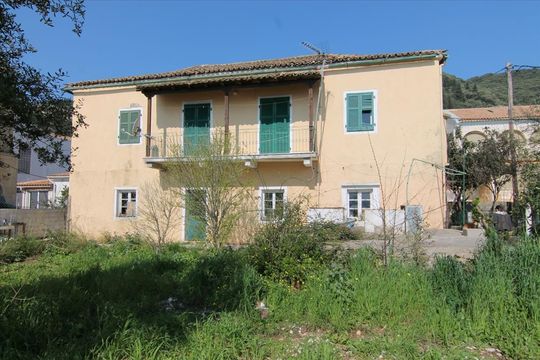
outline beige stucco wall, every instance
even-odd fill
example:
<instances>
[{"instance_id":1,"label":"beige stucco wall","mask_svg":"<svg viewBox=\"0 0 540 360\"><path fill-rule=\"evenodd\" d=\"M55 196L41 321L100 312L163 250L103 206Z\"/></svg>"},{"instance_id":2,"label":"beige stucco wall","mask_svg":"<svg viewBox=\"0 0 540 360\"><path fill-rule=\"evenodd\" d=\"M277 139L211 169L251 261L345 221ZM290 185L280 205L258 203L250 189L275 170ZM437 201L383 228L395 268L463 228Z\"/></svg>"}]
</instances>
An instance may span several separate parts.
<instances>
[{"instance_id":1,"label":"beige stucco wall","mask_svg":"<svg viewBox=\"0 0 540 360\"><path fill-rule=\"evenodd\" d=\"M305 167L301 161L287 162L260 163L256 169L250 170L256 186L255 195L262 186L284 187L290 200L301 194L309 196L312 207L344 207L343 186L379 184L389 209L406 204L406 181L412 159L417 159L443 165L447 162L442 107L441 67L435 60L394 65L374 66L343 70L328 70L325 78L320 117L317 125L319 157L312 168ZM117 145L119 109L139 107L146 124L146 98L133 88L108 88L74 92L74 98L83 101L83 112L89 125L86 129L81 129L79 137L73 139L73 158L74 170L70 179L71 211L71 228L96 236L104 232L122 233L131 230L131 221L114 218L115 188L140 188L144 183L160 176L160 171L146 166L143 160L145 153L145 141L137 145ZM290 95L292 100L291 116L293 140L293 151L304 151L299 148L295 149L295 129L306 129L308 124L308 84L283 86L233 89L230 96L230 113L231 133L252 129L255 134L258 127L258 97ZM156 95L153 99L152 135L161 134L165 128L169 134L180 130L181 110L184 102L212 100L212 119L216 128L224 125L224 97L222 91L198 92ZM415 161L409 181L409 203L423 205L429 227L441 227L443 223L444 186L441 172L434 167ZM376 133L369 133L346 134L344 124L344 96L346 91L376 90ZM316 104L318 89L317 84L314 90ZM178 239L182 238L182 229L178 229ZM378 160L379 175L373 152ZM297 134L308 134L302 130Z\"/></svg>"},{"instance_id":2,"label":"beige stucco wall","mask_svg":"<svg viewBox=\"0 0 540 360\"><path fill-rule=\"evenodd\" d=\"M327 96L326 118L321 126L322 142L320 149L320 179L318 192L320 207L341 205L337 201L343 201L341 189L343 185L380 183L383 193L381 201L385 200L387 208L397 208L407 203L406 194L407 177L412 161L416 159L442 165L446 164L446 147L441 98L442 93L441 68L436 62L424 62L363 68L357 71L337 71L329 73L325 81ZM428 225L432 227L442 227L444 215L443 179L442 173L431 166L415 160L409 181L409 204L418 204L423 205ZM344 130L344 95L347 91L376 90L376 133L362 133L347 134ZM379 164L380 180L378 174L374 156Z\"/></svg>"}]
</instances>

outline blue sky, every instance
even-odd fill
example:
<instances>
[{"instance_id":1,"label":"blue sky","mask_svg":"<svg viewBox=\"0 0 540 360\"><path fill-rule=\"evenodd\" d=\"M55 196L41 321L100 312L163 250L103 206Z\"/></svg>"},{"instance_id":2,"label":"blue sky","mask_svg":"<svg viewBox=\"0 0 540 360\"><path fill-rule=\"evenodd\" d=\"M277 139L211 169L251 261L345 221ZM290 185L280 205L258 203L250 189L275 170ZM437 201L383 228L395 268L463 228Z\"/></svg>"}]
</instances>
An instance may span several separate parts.
<instances>
[{"instance_id":1,"label":"blue sky","mask_svg":"<svg viewBox=\"0 0 540 360\"><path fill-rule=\"evenodd\" d=\"M18 16L29 40L39 51L26 58L30 63L48 72L61 67L69 73L69 82L172 70L198 64L220 63L300 55L310 53L299 42L306 41L316 44L327 52L363 54L428 49L447 49L450 56L444 71L466 78L500 70L508 60L516 64L540 65L540 2L536 1L430 1L369 2L365 1L200 1L196 2L176 1L86 0L87 12L82 35L78 37L70 31L70 22L59 18L52 29L38 22L38 17L28 11L19 11Z\"/></svg>"}]
</instances>

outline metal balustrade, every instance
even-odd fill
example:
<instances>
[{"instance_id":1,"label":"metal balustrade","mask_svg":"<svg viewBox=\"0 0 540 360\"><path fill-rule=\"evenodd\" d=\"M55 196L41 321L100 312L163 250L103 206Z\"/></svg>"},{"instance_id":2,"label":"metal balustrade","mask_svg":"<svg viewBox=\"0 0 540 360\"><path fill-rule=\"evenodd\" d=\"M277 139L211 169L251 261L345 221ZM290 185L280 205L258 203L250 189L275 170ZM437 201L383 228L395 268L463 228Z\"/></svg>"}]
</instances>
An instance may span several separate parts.
<instances>
[{"instance_id":1,"label":"metal balustrade","mask_svg":"<svg viewBox=\"0 0 540 360\"><path fill-rule=\"evenodd\" d=\"M259 156L272 157L272 155L281 156L289 154L314 154L314 146L310 146L309 126L291 126L290 131L259 134L258 128L245 129L233 128L228 135L230 148L228 153L238 156L254 157ZM185 133L182 128L166 129L160 134L150 137L150 150L149 159L162 159L188 157L195 153L198 146L202 146L218 138L222 139L225 135L222 129L201 129L201 131L194 131L190 129L189 133Z\"/></svg>"}]
</instances>

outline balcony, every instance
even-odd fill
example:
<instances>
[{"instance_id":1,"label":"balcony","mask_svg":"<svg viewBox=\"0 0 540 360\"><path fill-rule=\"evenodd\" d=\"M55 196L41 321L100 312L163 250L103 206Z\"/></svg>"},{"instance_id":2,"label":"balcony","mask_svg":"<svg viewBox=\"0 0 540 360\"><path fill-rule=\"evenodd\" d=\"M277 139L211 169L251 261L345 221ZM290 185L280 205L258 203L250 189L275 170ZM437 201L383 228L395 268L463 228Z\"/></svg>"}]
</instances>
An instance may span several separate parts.
<instances>
[{"instance_id":1,"label":"balcony","mask_svg":"<svg viewBox=\"0 0 540 360\"><path fill-rule=\"evenodd\" d=\"M231 128L229 135L232 148L229 152L235 157L245 161L246 166L255 168L258 162L295 161L301 162L309 168L317 157L315 147L314 135L310 135L309 126L300 127L292 126L284 129L279 129L272 131L262 131L258 128L242 129L238 127ZM179 161L190 157L198 144L206 143L217 135L216 129L200 128L196 131L176 128L164 130L161 134L150 137L149 155L144 160L149 166L159 168L164 163L171 161Z\"/></svg>"}]
</instances>

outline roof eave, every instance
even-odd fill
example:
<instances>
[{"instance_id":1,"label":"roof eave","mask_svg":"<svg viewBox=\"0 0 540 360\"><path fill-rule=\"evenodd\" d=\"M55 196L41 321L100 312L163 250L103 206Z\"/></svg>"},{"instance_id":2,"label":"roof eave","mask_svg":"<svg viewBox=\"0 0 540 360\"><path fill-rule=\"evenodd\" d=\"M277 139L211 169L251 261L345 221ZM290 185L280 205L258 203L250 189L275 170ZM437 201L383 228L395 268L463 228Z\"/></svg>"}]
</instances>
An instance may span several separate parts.
<instances>
[{"instance_id":1,"label":"roof eave","mask_svg":"<svg viewBox=\"0 0 540 360\"><path fill-rule=\"evenodd\" d=\"M209 79L223 77L230 77L265 74L281 72L285 73L290 72L316 70L320 69L322 64L317 65L310 65L297 67L281 68L278 67L267 69L248 70L225 73L218 73L184 76L175 76L157 79L131 80L98 84L77 86L77 85L64 87L64 90L70 93L80 90L133 86L138 87L151 84L157 85L174 81L188 81L202 79ZM446 52L414 55L408 56L358 60L327 64L325 67L332 68L346 68L360 66L368 66L385 64L431 60L439 60L439 64L443 64L447 57Z\"/></svg>"}]
</instances>

